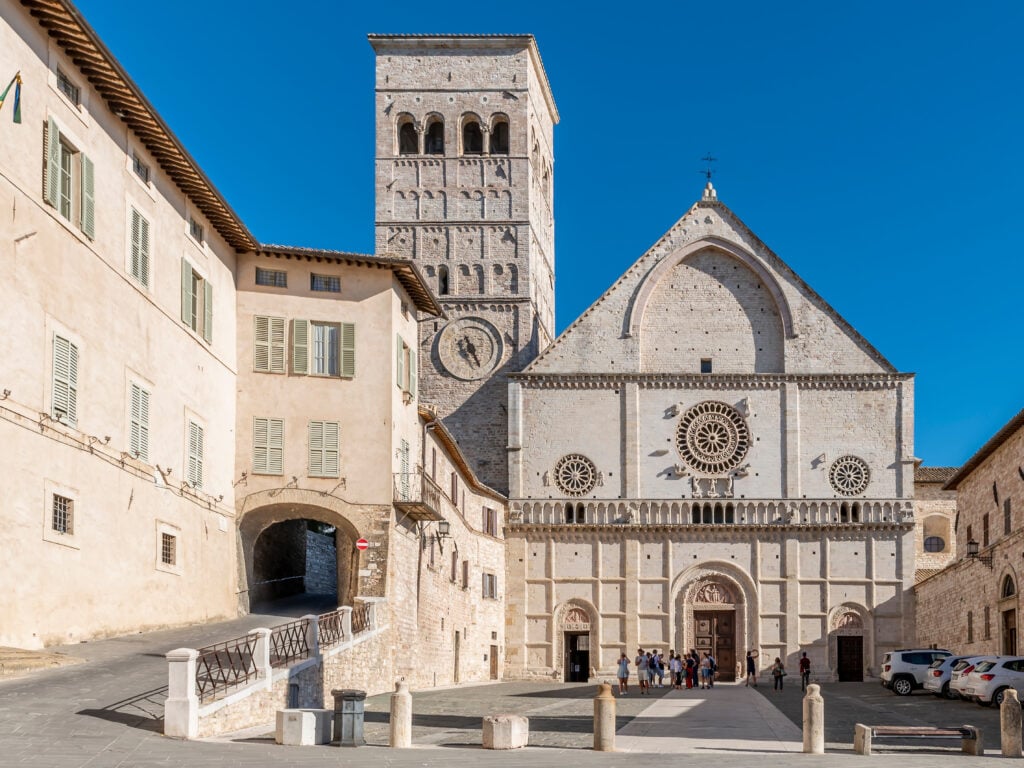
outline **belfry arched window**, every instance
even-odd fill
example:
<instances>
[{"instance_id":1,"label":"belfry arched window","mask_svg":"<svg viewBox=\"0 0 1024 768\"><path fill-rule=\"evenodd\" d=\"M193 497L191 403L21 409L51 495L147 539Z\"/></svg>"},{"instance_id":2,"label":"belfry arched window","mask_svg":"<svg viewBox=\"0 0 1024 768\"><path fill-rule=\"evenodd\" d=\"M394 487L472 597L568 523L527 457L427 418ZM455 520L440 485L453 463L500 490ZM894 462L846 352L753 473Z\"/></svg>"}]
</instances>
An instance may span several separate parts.
<instances>
[{"instance_id":1,"label":"belfry arched window","mask_svg":"<svg viewBox=\"0 0 1024 768\"><path fill-rule=\"evenodd\" d=\"M444 124L442 119L438 117L428 118L426 127L425 144L425 153L435 155L443 155L445 150L444 145Z\"/></svg>"},{"instance_id":2,"label":"belfry arched window","mask_svg":"<svg viewBox=\"0 0 1024 768\"><path fill-rule=\"evenodd\" d=\"M413 120L411 116L404 116L399 119L398 134L398 147L400 155L411 155L418 154L419 150L418 143L418 137Z\"/></svg>"},{"instance_id":3,"label":"belfry arched window","mask_svg":"<svg viewBox=\"0 0 1024 768\"><path fill-rule=\"evenodd\" d=\"M475 119L471 118L466 120L463 126L462 139L462 148L463 154L482 154L483 150L483 134L479 122Z\"/></svg>"},{"instance_id":4,"label":"belfry arched window","mask_svg":"<svg viewBox=\"0 0 1024 768\"><path fill-rule=\"evenodd\" d=\"M449 272L447 266L441 265L438 269L438 295L447 295L450 293Z\"/></svg>"},{"instance_id":5,"label":"belfry arched window","mask_svg":"<svg viewBox=\"0 0 1024 768\"><path fill-rule=\"evenodd\" d=\"M1000 592L1000 598L1007 598L1016 595L1016 590L1015 583L1011 575L1007 575L1003 580Z\"/></svg>"},{"instance_id":6,"label":"belfry arched window","mask_svg":"<svg viewBox=\"0 0 1024 768\"><path fill-rule=\"evenodd\" d=\"M496 117L492 126L490 138L490 154L495 155L505 155L509 154L509 126L508 119L504 117Z\"/></svg>"}]
</instances>

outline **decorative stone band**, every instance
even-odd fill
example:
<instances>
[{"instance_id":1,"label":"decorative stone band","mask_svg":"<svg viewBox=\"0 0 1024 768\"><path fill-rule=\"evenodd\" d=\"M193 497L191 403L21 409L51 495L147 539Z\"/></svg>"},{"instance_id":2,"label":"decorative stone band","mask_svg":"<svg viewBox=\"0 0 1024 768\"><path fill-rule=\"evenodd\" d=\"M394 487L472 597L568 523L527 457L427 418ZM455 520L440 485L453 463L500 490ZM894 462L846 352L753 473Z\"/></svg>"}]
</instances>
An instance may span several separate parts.
<instances>
[{"instance_id":1,"label":"decorative stone band","mask_svg":"<svg viewBox=\"0 0 1024 768\"><path fill-rule=\"evenodd\" d=\"M558 524L568 528L579 524L628 526L659 525L706 527L755 526L814 526L884 524L912 524L914 519L914 503L910 500L870 500L844 498L794 501L780 500L731 499L718 501L676 499L666 500L646 500L642 502L588 500L584 503L578 499L547 499L540 501L513 500L510 504L510 524ZM585 504L583 521L568 523L565 516L566 504Z\"/></svg>"},{"instance_id":2,"label":"decorative stone band","mask_svg":"<svg viewBox=\"0 0 1024 768\"><path fill-rule=\"evenodd\" d=\"M510 373L508 377L527 388L542 389L614 389L628 383L636 383L643 389L717 389L774 390L787 383L794 383L805 389L829 389L857 391L891 389L905 382L913 380L913 374L888 373L874 374L687 374L633 373L555 374Z\"/></svg>"}]
</instances>

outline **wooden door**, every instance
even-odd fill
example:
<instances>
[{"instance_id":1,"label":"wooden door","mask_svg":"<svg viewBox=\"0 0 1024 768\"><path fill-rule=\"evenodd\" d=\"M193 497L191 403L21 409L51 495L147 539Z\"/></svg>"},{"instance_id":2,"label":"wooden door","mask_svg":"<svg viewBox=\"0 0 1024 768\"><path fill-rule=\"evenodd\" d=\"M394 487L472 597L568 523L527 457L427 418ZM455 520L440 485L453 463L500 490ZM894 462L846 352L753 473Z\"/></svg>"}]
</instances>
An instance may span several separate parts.
<instances>
[{"instance_id":1,"label":"wooden door","mask_svg":"<svg viewBox=\"0 0 1024 768\"><path fill-rule=\"evenodd\" d=\"M1016 610L1012 609L1002 612L1002 634L1003 654L1013 656L1017 655L1017 643Z\"/></svg>"},{"instance_id":2,"label":"wooden door","mask_svg":"<svg viewBox=\"0 0 1024 768\"><path fill-rule=\"evenodd\" d=\"M489 660L490 664L490 680L498 680L498 646L494 645L490 645L490 652Z\"/></svg>"},{"instance_id":3,"label":"wooden door","mask_svg":"<svg viewBox=\"0 0 1024 768\"><path fill-rule=\"evenodd\" d=\"M840 682L863 682L863 638L859 636L837 636L838 678Z\"/></svg>"},{"instance_id":4,"label":"wooden door","mask_svg":"<svg viewBox=\"0 0 1024 768\"><path fill-rule=\"evenodd\" d=\"M455 630L454 637L454 660L453 681L456 683L460 682L460 632Z\"/></svg>"},{"instance_id":5,"label":"wooden door","mask_svg":"<svg viewBox=\"0 0 1024 768\"><path fill-rule=\"evenodd\" d=\"M566 633L565 638L566 655L565 682L587 682L589 678L589 633L579 634Z\"/></svg>"},{"instance_id":6,"label":"wooden door","mask_svg":"<svg viewBox=\"0 0 1024 768\"><path fill-rule=\"evenodd\" d=\"M735 639L735 610L724 610L720 611L694 611L695 637L695 648L701 656L708 651L716 660L718 667L717 681L735 681L736 646Z\"/></svg>"}]
</instances>

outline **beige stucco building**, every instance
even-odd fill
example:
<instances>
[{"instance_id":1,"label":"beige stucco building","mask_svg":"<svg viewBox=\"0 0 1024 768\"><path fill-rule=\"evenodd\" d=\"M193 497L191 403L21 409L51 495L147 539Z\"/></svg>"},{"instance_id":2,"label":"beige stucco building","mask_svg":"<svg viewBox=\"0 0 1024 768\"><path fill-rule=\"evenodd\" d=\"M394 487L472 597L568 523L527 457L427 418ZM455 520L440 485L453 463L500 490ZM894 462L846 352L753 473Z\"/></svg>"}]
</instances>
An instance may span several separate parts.
<instances>
[{"instance_id":1,"label":"beige stucco building","mask_svg":"<svg viewBox=\"0 0 1024 768\"><path fill-rule=\"evenodd\" d=\"M1021 488L1024 483L1024 415L1024 410L1015 416L973 455L943 486L948 491L955 491L958 520L956 526L956 559L945 568L923 580L916 587L918 611L917 639L921 645L935 645L962 653L1017 655L1019 651L1017 632L1020 603L1020 541L1024 531L1019 515Z\"/></svg>"}]
</instances>

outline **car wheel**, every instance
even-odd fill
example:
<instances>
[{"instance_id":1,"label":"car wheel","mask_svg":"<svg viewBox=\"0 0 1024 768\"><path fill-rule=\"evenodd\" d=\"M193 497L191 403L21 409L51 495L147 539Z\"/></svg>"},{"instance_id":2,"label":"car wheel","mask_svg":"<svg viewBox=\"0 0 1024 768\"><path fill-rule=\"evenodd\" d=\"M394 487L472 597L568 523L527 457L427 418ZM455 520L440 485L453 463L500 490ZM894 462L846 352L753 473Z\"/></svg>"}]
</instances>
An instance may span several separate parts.
<instances>
[{"instance_id":1,"label":"car wheel","mask_svg":"<svg viewBox=\"0 0 1024 768\"><path fill-rule=\"evenodd\" d=\"M1004 687L997 690L994 694L992 698L992 702L998 706L1002 705L1007 688Z\"/></svg>"},{"instance_id":2,"label":"car wheel","mask_svg":"<svg viewBox=\"0 0 1024 768\"><path fill-rule=\"evenodd\" d=\"M952 690L948 682L943 685L941 693L946 699L954 699L958 698L958 694Z\"/></svg>"},{"instance_id":3,"label":"car wheel","mask_svg":"<svg viewBox=\"0 0 1024 768\"><path fill-rule=\"evenodd\" d=\"M892 684L892 688L895 694L901 696L906 696L911 694L913 690L913 684L910 679L904 677L900 677L893 680Z\"/></svg>"}]
</instances>

